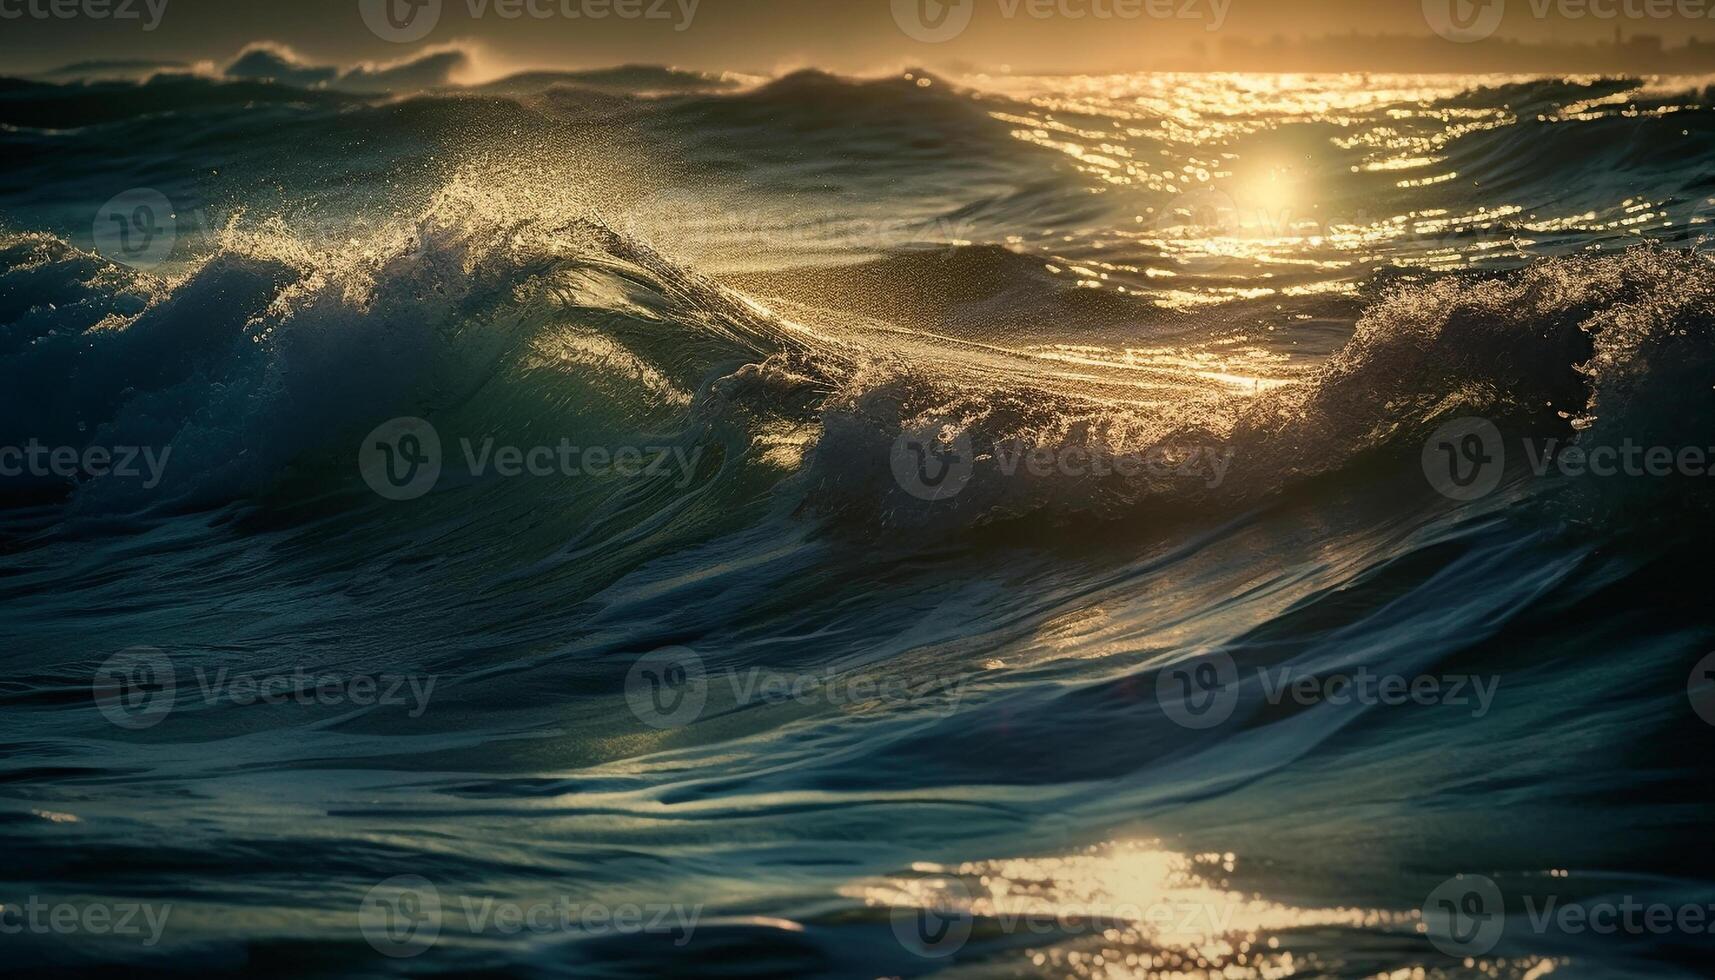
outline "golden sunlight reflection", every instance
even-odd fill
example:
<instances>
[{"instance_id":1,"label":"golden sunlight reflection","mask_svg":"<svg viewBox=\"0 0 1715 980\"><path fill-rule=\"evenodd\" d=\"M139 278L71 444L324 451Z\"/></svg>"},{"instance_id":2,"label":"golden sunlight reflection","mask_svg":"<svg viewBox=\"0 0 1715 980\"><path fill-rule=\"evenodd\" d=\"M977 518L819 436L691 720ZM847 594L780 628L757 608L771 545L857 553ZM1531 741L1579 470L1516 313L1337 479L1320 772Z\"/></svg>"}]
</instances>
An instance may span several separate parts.
<instances>
[{"instance_id":1,"label":"golden sunlight reflection","mask_svg":"<svg viewBox=\"0 0 1715 980\"><path fill-rule=\"evenodd\" d=\"M971 916L1004 932L1021 932L1038 939L1025 954L1034 966L1065 977L1160 978L1196 974L1241 978L1287 978L1315 965L1282 948L1277 932L1317 927L1377 928L1391 925L1409 929L1410 915L1358 908L1301 909L1226 888L1224 877L1236 868L1233 853L1186 855L1164 849L1152 841L1103 845L1070 856L969 862L951 867L923 864L912 869L917 873L859 885L854 891L870 905L892 908L944 908L955 895Z\"/></svg>"},{"instance_id":2,"label":"golden sunlight reflection","mask_svg":"<svg viewBox=\"0 0 1715 980\"><path fill-rule=\"evenodd\" d=\"M1522 123L1515 100L1457 97L1473 88L1501 93L1527 84L1522 76L1156 74L1041 77L973 74L959 80L988 95L988 114L1018 141L1057 155L1121 220L1097 226L1052 229L1050 269L1086 289L1143 297L1159 306L1179 310L1309 294L1345 292L1382 266L1444 270L1513 264L1556 246L1556 238L1610 232L1629 236L1674 225L1665 202L1633 201L1559 211L1501 198L1469 167L1452 166L1456 142ZM1557 125L1610 117L1660 116L1698 107L1694 102L1640 107L1639 101L1695 95L1647 87L1591 97L1533 115L1536 123Z\"/></svg>"},{"instance_id":3,"label":"golden sunlight reflection","mask_svg":"<svg viewBox=\"0 0 1715 980\"><path fill-rule=\"evenodd\" d=\"M907 873L848 885L845 893L883 910L924 909L973 919L970 944L988 939L1028 961L1030 972L1044 975L1113 980L1124 978L1214 978L1267 980L1320 974L1341 964L1323 961L1314 938L1342 928L1411 938L1419 933L1420 913L1348 906L1324 908L1299 907L1235 889L1227 881L1239 865L1235 853L1184 854L1163 848L1157 840L1108 843L1065 856L984 860L948 866L920 862ZM1540 977L1554 969L1553 960L1533 959L1467 964L1490 976ZM1441 970L1427 961L1376 975L1404 980L1440 975Z\"/></svg>"}]
</instances>

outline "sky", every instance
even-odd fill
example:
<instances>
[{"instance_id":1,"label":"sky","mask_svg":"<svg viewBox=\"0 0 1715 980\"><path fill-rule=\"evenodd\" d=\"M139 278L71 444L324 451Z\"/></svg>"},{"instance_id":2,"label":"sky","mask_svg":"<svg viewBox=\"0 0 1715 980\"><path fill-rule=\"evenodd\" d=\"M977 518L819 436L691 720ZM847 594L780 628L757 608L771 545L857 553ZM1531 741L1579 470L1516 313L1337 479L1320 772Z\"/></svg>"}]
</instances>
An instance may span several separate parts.
<instances>
[{"instance_id":1,"label":"sky","mask_svg":"<svg viewBox=\"0 0 1715 980\"><path fill-rule=\"evenodd\" d=\"M23 74L84 60L225 61L256 40L285 44L314 62L402 61L434 45L463 43L486 53L484 74L531 67L590 67L635 62L765 73L806 66L858 73L915 65L1024 71L1098 71L1157 66L1233 40L1256 41L1360 32L1419 36L1447 47L1452 58L1470 37L1441 38L1434 31L1474 31L1489 39L1584 42L1610 39L1617 24L1628 34L1658 34L1674 45L1694 36L1715 40L1714 0L1011 0L589 0L0 0L0 74Z\"/></svg>"}]
</instances>

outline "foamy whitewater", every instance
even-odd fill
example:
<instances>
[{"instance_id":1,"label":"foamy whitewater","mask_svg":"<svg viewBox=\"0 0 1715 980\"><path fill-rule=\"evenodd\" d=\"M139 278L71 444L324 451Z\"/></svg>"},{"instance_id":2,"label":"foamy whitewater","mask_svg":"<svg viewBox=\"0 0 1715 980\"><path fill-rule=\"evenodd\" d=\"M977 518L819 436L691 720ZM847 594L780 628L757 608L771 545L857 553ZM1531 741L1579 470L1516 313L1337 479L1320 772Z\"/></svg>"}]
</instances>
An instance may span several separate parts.
<instances>
[{"instance_id":1,"label":"foamy whitewater","mask_svg":"<svg viewBox=\"0 0 1715 980\"><path fill-rule=\"evenodd\" d=\"M639 66L452 86L457 51L389 69L325 70L263 45L222 69L100 64L0 84L0 444L22 471L0 478L0 956L28 971L571 976L1662 977L1708 975L1707 929L1604 933L1536 925L1544 903L1712 906L1707 725L1687 706L1687 673L1710 648L1707 478L1614 479L1533 468L1513 451L1492 492L1464 501L1436 491L1425 441L1453 419L1486 418L1509 446L1715 446L1715 268L1702 250L1715 208L1715 98L1697 80L1315 76L706 75ZM1504 936L1476 955L1448 955L1425 917L1432 892L1459 874L1485 876L1505 895ZM1280 674L1473 678L1469 692L1435 705L1268 697ZM384 495L362 464L395 419L422 420L440 440L442 469L422 493ZM1238 670L1231 719L1197 728L1167 691L1175 671L1218 654ZM141 933L31 929L27 902L132 908ZM30 446L136 453L127 473L23 467ZM117 656L157 671L146 711L102 686ZM505 448L544 447L539 474L504 475ZM586 448L635 447L635 476L590 461ZM705 680L692 715L670 716L688 670ZM931 912L959 934L908 935Z\"/></svg>"}]
</instances>

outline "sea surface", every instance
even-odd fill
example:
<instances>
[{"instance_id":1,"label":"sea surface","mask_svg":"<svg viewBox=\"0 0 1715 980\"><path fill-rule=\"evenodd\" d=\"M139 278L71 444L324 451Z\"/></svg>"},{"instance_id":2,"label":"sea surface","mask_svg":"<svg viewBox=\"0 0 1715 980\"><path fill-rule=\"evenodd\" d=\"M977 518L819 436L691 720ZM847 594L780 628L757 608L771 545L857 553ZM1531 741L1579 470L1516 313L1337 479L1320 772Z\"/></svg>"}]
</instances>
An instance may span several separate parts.
<instances>
[{"instance_id":1,"label":"sea surface","mask_svg":"<svg viewBox=\"0 0 1715 980\"><path fill-rule=\"evenodd\" d=\"M1711 483L1701 472L1606 476L1537 459L1715 445L1715 110L1702 79L1417 76L700 74L649 67L527 74L458 87L431 73L298 72L266 50L241 71L94 66L0 84L0 444L0 666L0 961L42 975L945 977L1690 977L1710 974L1707 926L1590 929L1581 914L1616 906L1712 909ZM1366 677L1429 684L1422 699L1357 695ZM91 907L161 927L102 927Z\"/></svg>"}]
</instances>

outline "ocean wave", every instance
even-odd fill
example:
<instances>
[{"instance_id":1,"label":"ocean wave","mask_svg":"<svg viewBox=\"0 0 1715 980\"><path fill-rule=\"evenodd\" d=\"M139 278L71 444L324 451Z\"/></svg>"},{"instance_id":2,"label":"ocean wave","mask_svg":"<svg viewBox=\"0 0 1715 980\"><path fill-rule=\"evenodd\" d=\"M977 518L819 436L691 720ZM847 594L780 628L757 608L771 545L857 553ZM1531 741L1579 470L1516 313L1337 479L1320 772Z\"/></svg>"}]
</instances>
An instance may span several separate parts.
<instances>
[{"instance_id":1,"label":"ocean wave","mask_svg":"<svg viewBox=\"0 0 1715 980\"><path fill-rule=\"evenodd\" d=\"M0 291L25 313L6 327L15 353L5 363L8 445L34 438L56 444L172 445L183 463L160 492L181 504L209 503L263 490L295 459L327 447L329 432L355 439L366 426L391 416L455 406L508 367L521 363L550 338L588 323L660 323L669 331L656 343L685 345L685 332L701 331L749 354L759 332L772 328L714 287L589 221L521 221L477 192L451 188L417 222L357 254L316 253L280 230L227 231L218 250L175 279L164 280L118 268L45 235L8 239ZM78 489L78 500L93 505L121 483L97 479Z\"/></svg>"},{"instance_id":2,"label":"ocean wave","mask_svg":"<svg viewBox=\"0 0 1715 980\"><path fill-rule=\"evenodd\" d=\"M262 82L303 90L329 89L375 94L461 89L504 94L535 94L560 86L645 95L726 89L762 80L734 73L708 73L644 64L577 70L525 70L496 78L474 79L482 55L476 47L455 43L436 45L394 61L342 65L319 62L277 41L259 41L246 45L226 63L136 60L87 60L27 76L36 83L76 86L96 84L146 84L162 79L200 79L206 82Z\"/></svg>"},{"instance_id":3,"label":"ocean wave","mask_svg":"<svg viewBox=\"0 0 1715 980\"><path fill-rule=\"evenodd\" d=\"M381 419L450 411L492 384L596 384L604 398L553 421L573 434L603 417L669 427L712 418L751 418L756 432L782 422L815 433L791 491L813 511L861 514L865 521L965 528L1026 517L1122 519L1147 508L1233 512L1309 480L1378 458L1410 461L1433 428L1461 414L1488 417L1518 433L1550 433L1585 444L1624 437L1664 444L1692 439L1705 416L1683 410L1712 366L1715 276L1706 257L1644 246L1615 255L1542 260L1512 274L1396 283L1365 311L1350 342L1306 379L1251 393L1180 380L1178 397L1139 403L1117 381L1074 389L1035 379L1029 353L968 344L949 355L944 340L877 321L799 322L589 219L524 214L506 195L459 186L445 190L422 216L352 254L318 253L280 229L226 232L219 250L170 281L115 266L43 234L7 238L0 300L5 319L6 440L174 446L182 463L164 496L185 506L262 493L303 458L342 458L350 441ZM956 500L917 500L894 471L901 439L915 432L973 447L971 481ZM970 261L1033 264L1009 253L975 249L881 268L934 294L966 298L982 284ZM1141 472L1019 474L1017 454L1037 451L1107 462L1149 455L1169 465ZM1054 283L1014 271L995 281L1002 307L1019 307L1014 291L1050 298ZM120 506L97 479L76 490L84 505Z\"/></svg>"},{"instance_id":4,"label":"ocean wave","mask_svg":"<svg viewBox=\"0 0 1715 980\"><path fill-rule=\"evenodd\" d=\"M1543 260L1517 272L1488 279L1457 277L1396 287L1365 311L1350 342L1307 379L1255 395L1215 395L1148 411L1048 393L1029 383L987 388L970 376L945 381L932 370L897 369L881 379L866 376L831 400L816 457L822 487L834 498L890 520L967 526L1037 514L1063 519L1081 513L1110 518L1193 508L1232 513L1301 483L1380 459L1415 475L1423 443L1439 425L1463 416L1488 418L1512 436L1552 437L1586 449L1627 439L1646 445L1696 446L1707 414L1683 407L1715 368L1715 266L1705 257L1646 246L1611 256ZM891 453L901 433L920 433L973 456L968 480L955 499L919 501L893 477ZM1109 463L1021 478L1015 461L990 446ZM1127 475L1118 460L1152 457L1173 465ZM1183 462L1213 453L1227 459L1223 474ZM1667 483L1663 492L1696 496L1684 480Z\"/></svg>"}]
</instances>

